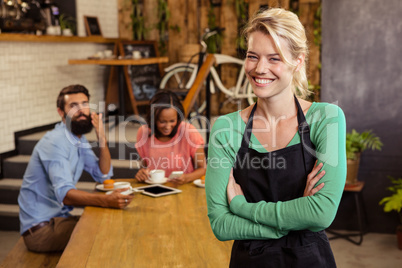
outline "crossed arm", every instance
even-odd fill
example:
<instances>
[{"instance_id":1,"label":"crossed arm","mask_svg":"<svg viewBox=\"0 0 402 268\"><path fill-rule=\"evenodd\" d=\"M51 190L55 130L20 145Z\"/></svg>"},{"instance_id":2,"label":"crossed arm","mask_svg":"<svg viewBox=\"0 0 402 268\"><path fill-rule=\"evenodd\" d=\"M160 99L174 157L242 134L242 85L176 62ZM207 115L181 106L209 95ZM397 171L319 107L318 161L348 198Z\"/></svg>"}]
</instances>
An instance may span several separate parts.
<instances>
[{"instance_id":1,"label":"crossed arm","mask_svg":"<svg viewBox=\"0 0 402 268\"><path fill-rule=\"evenodd\" d=\"M319 165L315 168L324 170L325 174L312 172L309 176L309 182L305 192L305 196L285 202L268 202L248 203L235 184L229 180L231 171L238 148L229 145L233 134L223 133L220 129L226 128L230 130L230 126L215 124L211 134L210 144L215 144L209 147L209 160L207 170L206 185L208 212L212 229L217 238L221 240L242 239L273 239L282 237L292 230L301 230L308 229L312 231L317 231L327 228L335 217L343 190L346 174L345 139L345 122L342 112L336 111L338 116L328 116L317 123L324 124L321 128L314 127L312 139L316 146ZM227 165L214 166L210 159L227 159ZM325 186L320 190L323 182ZM316 181L320 181L317 186ZM318 178L315 174L319 174Z\"/></svg>"}]
</instances>

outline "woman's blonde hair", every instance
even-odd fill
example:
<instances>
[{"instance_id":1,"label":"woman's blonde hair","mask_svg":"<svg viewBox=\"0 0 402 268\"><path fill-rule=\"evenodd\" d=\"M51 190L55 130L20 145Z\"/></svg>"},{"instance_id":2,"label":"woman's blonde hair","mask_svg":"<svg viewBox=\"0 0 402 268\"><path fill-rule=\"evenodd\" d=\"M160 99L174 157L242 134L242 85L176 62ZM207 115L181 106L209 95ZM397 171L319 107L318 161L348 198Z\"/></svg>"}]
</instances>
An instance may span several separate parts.
<instances>
[{"instance_id":1,"label":"woman's blonde hair","mask_svg":"<svg viewBox=\"0 0 402 268\"><path fill-rule=\"evenodd\" d=\"M284 55L278 38L283 38L287 43L293 59L297 59L301 54L305 54L305 59L299 71L294 74L292 82L294 93L300 97L305 98L311 93L308 89L308 82L306 72L306 63L308 56L308 51L307 40L304 27L299 20L296 14L290 11L285 10L281 8L271 8L264 11L260 11L253 16L243 30L243 34L247 41L251 33L258 31L268 34L273 38L276 47L282 59L289 65L294 66Z\"/></svg>"}]
</instances>

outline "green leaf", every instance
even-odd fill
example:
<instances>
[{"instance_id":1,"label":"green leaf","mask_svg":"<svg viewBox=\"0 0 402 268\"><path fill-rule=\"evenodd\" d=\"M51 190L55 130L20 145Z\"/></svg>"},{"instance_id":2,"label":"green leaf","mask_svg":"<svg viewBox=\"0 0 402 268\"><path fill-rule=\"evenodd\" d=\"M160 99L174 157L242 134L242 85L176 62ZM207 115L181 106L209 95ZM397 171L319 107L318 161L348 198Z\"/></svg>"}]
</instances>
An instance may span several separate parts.
<instances>
[{"instance_id":1,"label":"green leaf","mask_svg":"<svg viewBox=\"0 0 402 268\"><path fill-rule=\"evenodd\" d=\"M384 212L387 212L396 211L400 214L402 207L402 177L398 178L394 178L390 176L387 177L391 180L391 184L395 184L391 187L386 188L395 194L385 197L379 202L379 205L384 205L384 209L383 207Z\"/></svg>"},{"instance_id":2,"label":"green leaf","mask_svg":"<svg viewBox=\"0 0 402 268\"><path fill-rule=\"evenodd\" d=\"M381 150L383 143L381 142L379 137L374 134L371 130L363 131L365 132L359 133L354 128L351 132L347 133L346 138L346 147L347 157L350 159L355 159L351 156L356 153L360 153L366 150L366 149L377 150Z\"/></svg>"}]
</instances>

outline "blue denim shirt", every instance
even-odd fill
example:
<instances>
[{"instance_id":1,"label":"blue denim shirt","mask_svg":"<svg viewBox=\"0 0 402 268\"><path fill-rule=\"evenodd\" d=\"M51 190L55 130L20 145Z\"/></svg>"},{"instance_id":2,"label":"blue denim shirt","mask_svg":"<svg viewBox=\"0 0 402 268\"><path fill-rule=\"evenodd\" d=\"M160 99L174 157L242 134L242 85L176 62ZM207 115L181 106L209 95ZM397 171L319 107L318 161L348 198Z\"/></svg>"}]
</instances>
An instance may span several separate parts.
<instances>
[{"instance_id":1,"label":"blue denim shirt","mask_svg":"<svg viewBox=\"0 0 402 268\"><path fill-rule=\"evenodd\" d=\"M84 170L88 172L97 182L102 182L113 175L113 168L111 167L108 174L104 174L100 171L98 160L84 134L79 138L71 133L63 122L57 124L53 130L46 133L44 137L38 142L34 149L24 176L18 199L20 210L19 216L20 220L20 230L21 234L33 226L44 221L48 221L54 217L67 217L74 207L64 205L63 201L68 191L76 188L75 186Z\"/></svg>"}]
</instances>

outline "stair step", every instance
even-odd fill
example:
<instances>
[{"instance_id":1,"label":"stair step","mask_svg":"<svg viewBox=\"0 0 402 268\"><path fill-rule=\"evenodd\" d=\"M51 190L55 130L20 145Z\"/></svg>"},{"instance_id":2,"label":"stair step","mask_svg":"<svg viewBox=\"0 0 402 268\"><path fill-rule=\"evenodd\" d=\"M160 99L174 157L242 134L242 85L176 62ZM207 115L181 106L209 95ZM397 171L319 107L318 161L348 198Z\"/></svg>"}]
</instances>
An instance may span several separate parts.
<instances>
[{"instance_id":1,"label":"stair step","mask_svg":"<svg viewBox=\"0 0 402 268\"><path fill-rule=\"evenodd\" d=\"M10 204L0 204L0 230L8 230L19 231L20 226L19 219L19 207L18 205ZM69 213L75 216L79 216L83 214L84 208L75 208Z\"/></svg>"},{"instance_id":2,"label":"stair step","mask_svg":"<svg viewBox=\"0 0 402 268\"><path fill-rule=\"evenodd\" d=\"M18 205L10 204L0 204L0 215L7 216L18 216L19 214L19 207Z\"/></svg>"},{"instance_id":3,"label":"stair step","mask_svg":"<svg viewBox=\"0 0 402 268\"><path fill-rule=\"evenodd\" d=\"M17 189L19 191L20 188L22 184L22 179L5 178L0 180L0 189L3 190L13 190ZM95 181L91 182L83 182L79 181L76 185L76 187L78 190L87 191L93 191L95 188L96 183Z\"/></svg>"},{"instance_id":4,"label":"stair step","mask_svg":"<svg viewBox=\"0 0 402 268\"><path fill-rule=\"evenodd\" d=\"M18 202L18 197L21 185L22 185L22 179L5 178L0 180L0 203L3 204L17 204ZM79 181L76 186L77 189L80 190L84 191L91 192L95 189L96 182L92 180L91 182Z\"/></svg>"},{"instance_id":5,"label":"stair step","mask_svg":"<svg viewBox=\"0 0 402 268\"><path fill-rule=\"evenodd\" d=\"M0 230L15 231L19 231L20 226L19 217L19 206L14 204L0 204Z\"/></svg>"},{"instance_id":6,"label":"stair step","mask_svg":"<svg viewBox=\"0 0 402 268\"><path fill-rule=\"evenodd\" d=\"M19 190L22 184L22 180L18 179L5 178L0 180L0 189L7 190L12 190L17 189Z\"/></svg>"},{"instance_id":7,"label":"stair step","mask_svg":"<svg viewBox=\"0 0 402 268\"><path fill-rule=\"evenodd\" d=\"M130 154L137 153L134 145L136 141L137 132L140 125L138 124L129 123L127 124L120 124L119 127L110 128L106 128L106 134L109 148L111 155L113 159L130 159ZM18 139L18 153L24 155L29 155L32 153L33 149L36 144L48 131L43 131L23 136ZM96 142L97 140L96 134L94 130L89 133L85 135L89 142ZM94 152L99 156L99 149L94 145Z\"/></svg>"},{"instance_id":8,"label":"stair step","mask_svg":"<svg viewBox=\"0 0 402 268\"><path fill-rule=\"evenodd\" d=\"M20 179L1 179L0 182L0 203L3 204L17 204L18 202L18 196L22 182L22 180Z\"/></svg>"},{"instance_id":9,"label":"stair step","mask_svg":"<svg viewBox=\"0 0 402 268\"><path fill-rule=\"evenodd\" d=\"M27 166L30 159L30 155L19 155L11 157L4 160L3 171L4 177L11 178L22 178ZM133 178L138 170L140 166L140 162L136 160L124 160L112 159L112 163L114 171L114 178ZM84 172L79 181L94 181L88 173Z\"/></svg>"},{"instance_id":10,"label":"stair step","mask_svg":"<svg viewBox=\"0 0 402 268\"><path fill-rule=\"evenodd\" d=\"M19 207L18 205L10 204L0 204L0 215L5 216L19 216ZM76 208L75 208L69 213L75 216L79 216L83 214L84 208L78 207Z\"/></svg>"},{"instance_id":11,"label":"stair step","mask_svg":"<svg viewBox=\"0 0 402 268\"><path fill-rule=\"evenodd\" d=\"M135 143L114 143L108 142L108 145L111 156L114 159L132 159L137 153L137 151L134 146ZM21 140L20 138L18 148L18 153L24 155L30 155L38 141L39 140ZM99 149L96 145L93 148L94 153L98 156L99 156Z\"/></svg>"}]
</instances>

